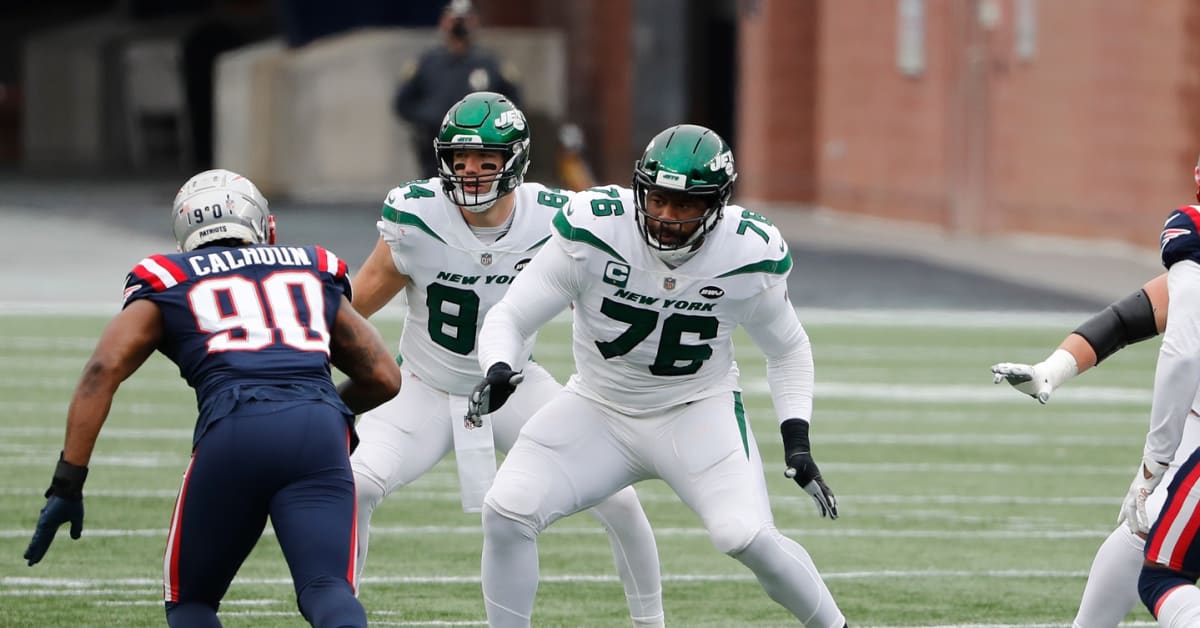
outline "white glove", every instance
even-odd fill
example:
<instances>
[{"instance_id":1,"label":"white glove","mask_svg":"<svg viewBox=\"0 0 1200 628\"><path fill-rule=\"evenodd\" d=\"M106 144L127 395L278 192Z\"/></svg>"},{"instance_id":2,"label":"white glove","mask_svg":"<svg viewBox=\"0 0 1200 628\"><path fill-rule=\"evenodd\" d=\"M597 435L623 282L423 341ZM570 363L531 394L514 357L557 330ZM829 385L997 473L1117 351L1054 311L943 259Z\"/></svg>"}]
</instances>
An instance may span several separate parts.
<instances>
[{"instance_id":1,"label":"white glove","mask_svg":"<svg viewBox=\"0 0 1200 628\"><path fill-rule=\"evenodd\" d=\"M1043 404L1047 403L1052 392L1065 381L1075 376L1079 372L1074 355L1063 349L1058 349L1043 361L1033 365L1006 362L996 364L991 367L994 384L1006 381L1017 390L1034 398Z\"/></svg>"},{"instance_id":2,"label":"white glove","mask_svg":"<svg viewBox=\"0 0 1200 628\"><path fill-rule=\"evenodd\" d=\"M1146 512L1146 500L1160 483L1167 469L1168 465L1144 457L1140 464L1122 505L1117 521L1118 525L1125 524L1132 533L1144 536L1148 532L1151 523Z\"/></svg>"}]
</instances>

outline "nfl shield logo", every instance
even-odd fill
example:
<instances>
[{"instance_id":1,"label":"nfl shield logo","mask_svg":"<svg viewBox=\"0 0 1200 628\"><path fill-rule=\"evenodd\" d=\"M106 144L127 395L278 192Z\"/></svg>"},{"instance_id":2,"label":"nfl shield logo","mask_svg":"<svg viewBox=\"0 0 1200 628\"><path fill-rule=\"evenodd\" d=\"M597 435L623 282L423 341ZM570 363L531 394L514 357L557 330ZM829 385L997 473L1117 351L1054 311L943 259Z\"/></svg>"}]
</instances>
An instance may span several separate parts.
<instances>
[{"instance_id":1,"label":"nfl shield logo","mask_svg":"<svg viewBox=\"0 0 1200 628\"><path fill-rule=\"evenodd\" d=\"M663 279L663 288L666 290L673 290L676 285L676 279L672 277L668 277Z\"/></svg>"},{"instance_id":2,"label":"nfl shield logo","mask_svg":"<svg viewBox=\"0 0 1200 628\"><path fill-rule=\"evenodd\" d=\"M480 259L480 263L485 266L487 266L491 264L493 260L493 256L490 252L486 252L481 254Z\"/></svg>"}]
</instances>

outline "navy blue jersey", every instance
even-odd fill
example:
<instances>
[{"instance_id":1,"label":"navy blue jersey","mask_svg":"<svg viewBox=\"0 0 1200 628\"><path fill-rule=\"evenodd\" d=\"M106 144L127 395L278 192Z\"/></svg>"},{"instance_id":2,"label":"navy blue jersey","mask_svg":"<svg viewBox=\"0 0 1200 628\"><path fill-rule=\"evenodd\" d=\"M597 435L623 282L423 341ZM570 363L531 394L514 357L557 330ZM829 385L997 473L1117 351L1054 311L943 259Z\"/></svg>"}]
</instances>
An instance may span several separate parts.
<instances>
[{"instance_id":1,"label":"navy blue jersey","mask_svg":"<svg viewBox=\"0 0 1200 628\"><path fill-rule=\"evenodd\" d=\"M1192 260L1200 263L1200 210L1195 206L1182 206L1173 211L1165 222L1160 238L1160 246L1162 262L1168 270L1175 262L1183 260Z\"/></svg>"},{"instance_id":2,"label":"navy blue jersey","mask_svg":"<svg viewBox=\"0 0 1200 628\"><path fill-rule=\"evenodd\" d=\"M146 257L132 269L126 280L125 305L144 298L156 303L161 313L164 333L158 349L179 367L181 375L196 392L200 412L195 435L197 441L209 424L232 411L240 402L249 399L272 400L316 399L328 402L350 415L338 396L330 372L330 330L344 296L351 297L347 265L331 252L319 247L264 246L208 247L189 252Z\"/></svg>"}]
</instances>

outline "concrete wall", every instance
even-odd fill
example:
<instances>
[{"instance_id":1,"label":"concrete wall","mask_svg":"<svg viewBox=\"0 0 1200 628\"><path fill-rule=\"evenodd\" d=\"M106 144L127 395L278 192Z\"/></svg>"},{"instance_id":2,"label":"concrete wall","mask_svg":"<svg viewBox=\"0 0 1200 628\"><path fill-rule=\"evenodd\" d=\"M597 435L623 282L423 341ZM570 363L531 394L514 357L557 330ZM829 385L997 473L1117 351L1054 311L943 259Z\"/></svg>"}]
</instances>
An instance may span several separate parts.
<instances>
[{"instance_id":1,"label":"concrete wall","mask_svg":"<svg viewBox=\"0 0 1200 628\"><path fill-rule=\"evenodd\" d=\"M23 108L22 139L24 164L33 169L95 170L116 162L124 163L126 158L122 150L123 113L121 109L119 91L120 79L117 54L120 45L135 29L130 22L113 18L100 18L53 29L30 36L23 50L22 74L25 103Z\"/></svg>"},{"instance_id":2,"label":"concrete wall","mask_svg":"<svg viewBox=\"0 0 1200 628\"><path fill-rule=\"evenodd\" d=\"M239 171L258 183L267 194L281 194L300 200L377 201L391 187L417 176L407 126L393 116L391 102L405 61L437 42L437 32L427 29L372 29L318 41L297 50L287 50L277 43L262 44L227 53L218 61L217 80L215 164ZM529 115L536 145L553 147L553 122L564 118L566 97L565 43L559 32L531 29L490 29L481 39L481 44L495 50L520 70L525 112Z\"/></svg>"}]
</instances>

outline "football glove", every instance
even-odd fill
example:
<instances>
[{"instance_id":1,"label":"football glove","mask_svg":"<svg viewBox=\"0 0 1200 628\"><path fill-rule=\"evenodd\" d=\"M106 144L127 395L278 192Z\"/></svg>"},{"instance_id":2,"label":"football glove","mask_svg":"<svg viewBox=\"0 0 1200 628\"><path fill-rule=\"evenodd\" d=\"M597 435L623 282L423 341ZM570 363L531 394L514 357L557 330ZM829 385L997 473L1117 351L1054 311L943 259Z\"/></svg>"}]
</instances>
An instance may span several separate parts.
<instances>
[{"instance_id":1,"label":"football glove","mask_svg":"<svg viewBox=\"0 0 1200 628\"><path fill-rule=\"evenodd\" d=\"M1063 349L1058 349L1045 360L1035 365L1007 362L995 364L991 368L994 384L1006 381L1017 390L1034 398L1044 405L1049 401L1051 393L1064 382L1077 374L1078 369L1074 356Z\"/></svg>"},{"instance_id":2,"label":"football glove","mask_svg":"<svg viewBox=\"0 0 1200 628\"><path fill-rule=\"evenodd\" d=\"M1117 521L1118 525L1125 524L1132 533L1143 537L1149 532L1150 523L1146 510L1146 500L1156 487L1160 484L1167 469L1168 465L1144 457L1140 464L1122 505Z\"/></svg>"},{"instance_id":3,"label":"football glove","mask_svg":"<svg viewBox=\"0 0 1200 628\"><path fill-rule=\"evenodd\" d=\"M809 441L809 422L802 419L793 418L783 421L780 427L784 445L786 467L785 476L792 479L812 497L818 509L820 516L838 519L838 512L836 499L830 488L826 485L812 456Z\"/></svg>"},{"instance_id":4,"label":"football glove","mask_svg":"<svg viewBox=\"0 0 1200 628\"><path fill-rule=\"evenodd\" d=\"M33 535L24 555L29 566L36 564L43 558L60 527L67 522L71 522L70 533L71 539L79 539L83 528L84 510L82 490L88 471L87 467L75 465L65 461L60 455L50 486L45 493L47 501L40 513Z\"/></svg>"},{"instance_id":5,"label":"football glove","mask_svg":"<svg viewBox=\"0 0 1200 628\"><path fill-rule=\"evenodd\" d=\"M504 362L497 362L489 367L486 377L473 390L468 401L468 410L465 420L469 427L482 427L482 415L493 413L504 404L516 388L523 380L523 373L513 371L510 365Z\"/></svg>"}]
</instances>

